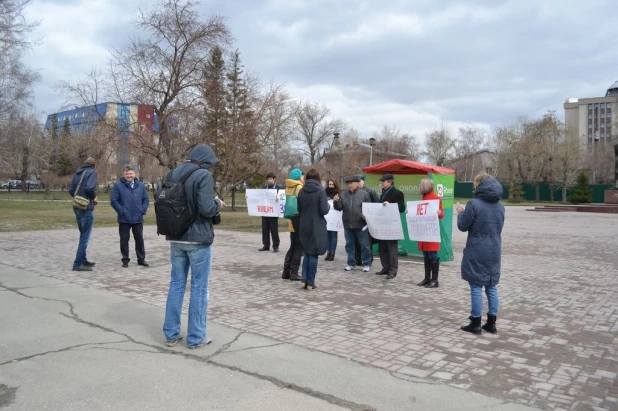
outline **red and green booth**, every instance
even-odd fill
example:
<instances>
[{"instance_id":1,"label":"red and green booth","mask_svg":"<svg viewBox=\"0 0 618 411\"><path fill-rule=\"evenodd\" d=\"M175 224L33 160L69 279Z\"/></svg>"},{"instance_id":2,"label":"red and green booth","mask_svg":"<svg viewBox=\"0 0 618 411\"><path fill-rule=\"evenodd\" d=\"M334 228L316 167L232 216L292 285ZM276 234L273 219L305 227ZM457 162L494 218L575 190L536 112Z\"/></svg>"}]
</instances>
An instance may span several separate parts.
<instances>
[{"instance_id":1,"label":"red and green booth","mask_svg":"<svg viewBox=\"0 0 618 411\"><path fill-rule=\"evenodd\" d=\"M441 245L438 257L443 261L452 261L454 257L452 251L452 237L454 194L455 171L448 168L417 162L398 159L395 159L364 168L365 175L365 184L378 191L380 177L385 174L393 174L396 188L402 191L405 197L405 202L422 200L419 190L420 181L424 178L429 178L434 181L434 190L442 199L444 218L440 221ZM405 213L401 213L401 218L405 236L405 240L398 240L400 256L409 254L422 256L422 252L418 250L417 242L409 239Z\"/></svg>"}]
</instances>

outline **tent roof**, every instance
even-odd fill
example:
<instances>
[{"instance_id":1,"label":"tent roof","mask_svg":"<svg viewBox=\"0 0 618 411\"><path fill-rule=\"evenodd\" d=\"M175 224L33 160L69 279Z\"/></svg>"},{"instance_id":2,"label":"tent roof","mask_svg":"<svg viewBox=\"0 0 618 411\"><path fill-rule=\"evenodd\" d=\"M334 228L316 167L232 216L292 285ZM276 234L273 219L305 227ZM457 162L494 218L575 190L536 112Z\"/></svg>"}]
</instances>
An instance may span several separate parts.
<instances>
[{"instance_id":1,"label":"tent roof","mask_svg":"<svg viewBox=\"0 0 618 411\"><path fill-rule=\"evenodd\" d=\"M394 159L371 166L363 168L363 171L369 173L388 173L404 175L405 174L425 174L429 173L438 174L455 174L455 170L443 167L412 161L398 159Z\"/></svg>"}]
</instances>

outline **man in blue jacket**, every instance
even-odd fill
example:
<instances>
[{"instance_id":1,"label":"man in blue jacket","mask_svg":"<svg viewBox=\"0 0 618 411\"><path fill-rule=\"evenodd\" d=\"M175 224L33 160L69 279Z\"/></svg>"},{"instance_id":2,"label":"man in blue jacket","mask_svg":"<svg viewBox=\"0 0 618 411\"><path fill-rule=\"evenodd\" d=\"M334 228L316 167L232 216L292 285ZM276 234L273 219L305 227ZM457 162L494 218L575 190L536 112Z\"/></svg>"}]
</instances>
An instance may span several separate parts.
<instances>
[{"instance_id":1,"label":"man in blue jacket","mask_svg":"<svg viewBox=\"0 0 618 411\"><path fill-rule=\"evenodd\" d=\"M69 187L69 193L73 198L77 195L89 199L89 203L87 209L83 210L74 207L74 211L77 223L80 233L80 238L75 260L73 266L73 271L91 271L95 263L88 261L86 256L87 248L91 234L94 220L93 210L95 205L98 203L96 194L97 174L95 170L95 158L88 157L81 168L77 170L73 177Z\"/></svg>"},{"instance_id":2,"label":"man in blue jacket","mask_svg":"<svg viewBox=\"0 0 618 411\"><path fill-rule=\"evenodd\" d=\"M180 334L182 307L189 270L191 267L191 287L188 313L187 344L190 349L197 348L210 343L212 339L207 336L207 311L209 295L208 288L212 257L212 245L214 238L213 219L225 203L214 195L214 182L210 169L219 162L209 145L198 145L190 152L188 160L168 174L166 181L177 181L189 171L196 169L184 183L184 187L189 210L197 219L181 237L166 236L166 240L171 243L171 277L166 306L165 320L163 326L167 346L171 347L175 345L184 337Z\"/></svg>"},{"instance_id":3,"label":"man in blue jacket","mask_svg":"<svg viewBox=\"0 0 618 411\"><path fill-rule=\"evenodd\" d=\"M132 230L135 243L135 249L138 260L138 265L146 267L150 266L145 259L145 249L143 235L143 217L147 212L149 204L149 200L146 188L136 177L133 167L129 165L124 167L124 175L119 182L114 185L110 200L111 205L117 213L118 217L120 241L120 249L122 257L122 267L127 268L130 260L129 255L129 245L130 233Z\"/></svg>"}]
</instances>

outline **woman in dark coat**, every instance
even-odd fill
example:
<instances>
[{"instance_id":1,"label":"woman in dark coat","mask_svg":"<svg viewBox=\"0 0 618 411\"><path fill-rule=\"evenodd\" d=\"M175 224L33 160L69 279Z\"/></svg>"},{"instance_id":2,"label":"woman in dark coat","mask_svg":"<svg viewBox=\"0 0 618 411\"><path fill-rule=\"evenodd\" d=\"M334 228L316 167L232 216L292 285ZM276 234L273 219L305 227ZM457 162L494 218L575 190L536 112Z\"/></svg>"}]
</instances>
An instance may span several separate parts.
<instances>
[{"instance_id":1,"label":"woman in dark coat","mask_svg":"<svg viewBox=\"0 0 618 411\"><path fill-rule=\"evenodd\" d=\"M423 286L426 288L435 288L439 286L438 278L440 261L437 255L440 249L440 242L424 242L418 241L418 250L423 252L425 275L424 280L417 284L419 286ZM439 200L438 217L441 220L444 216L441 198L434 192L434 182L430 179L426 179L422 179L420 183L420 194L423 195L423 200Z\"/></svg>"},{"instance_id":2,"label":"woman in dark coat","mask_svg":"<svg viewBox=\"0 0 618 411\"><path fill-rule=\"evenodd\" d=\"M302 266L302 275L301 286L309 291L315 288L315 278L317 270L318 256L326 253L326 247L327 233L325 215L328 214L330 207L328 203L326 194L320 182L320 174L314 169L307 171L305 185L298 195L299 230L299 238L302 250L304 254Z\"/></svg>"},{"instance_id":3,"label":"woman in dark coat","mask_svg":"<svg viewBox=\"0 0 618 411\"><path fill-rule=\"evenodd\" d=\"M476 334L480 334L482 329L492 333L497 333L496 322L499 304L497 285L500 279L501 259L501 235L505 218L505 210L503 205L500 201L503 191L502 187L499 182L488 174L483 172L474 178L475 198L467 203L465 209L459 204L455 206L458 214L457 223L459 231L468 232L467 242L463 252L461 268L462 278L469 283L471 295L471 306L470 325L460 327L462 330ZM482 297L482 290L484 286L488 302L487 322L481 328L481 320L483 304Z\"/></svg>"},{"instance_id":4,"label":"woman in dark coat","mask_svg":"<svg viewBox=\"0 0 618 411\"><path fill-rule=\"evenodd\" d=\"M327 231L327 255L324 261L334 261L335 254L337 246L338 235L338 231ZM338 184L335 180L329 179L325 190L328 199L333 200L336 195L340 194L341 190Z\"/></svg>"}]
</instances>

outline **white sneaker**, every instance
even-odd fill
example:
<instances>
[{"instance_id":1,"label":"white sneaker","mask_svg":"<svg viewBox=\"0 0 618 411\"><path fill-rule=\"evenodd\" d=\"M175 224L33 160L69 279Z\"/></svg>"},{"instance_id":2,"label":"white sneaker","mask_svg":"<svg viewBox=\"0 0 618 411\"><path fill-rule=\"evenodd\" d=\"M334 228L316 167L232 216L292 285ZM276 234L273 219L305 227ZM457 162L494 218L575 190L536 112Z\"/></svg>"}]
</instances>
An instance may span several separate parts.
<instances>
[{"instance_id":1,"label":"white sneaker","mask_svg":"<svg viewBox=\"0 0 618 411\"><path fill-rule=\"evenodd\" d=\"M349 271L354 270L355 266L351 266L349 265L344 268L346 270L344 271Z\"/></svg>"},{"instance_id":2,"label":"white sneaker","mask_svg":"<svg viewBox=\"0 0 618 411\"><path fill-rule=\"evenodd\" d=\"M364 266L363 268L363 272L369 272L370 270L370 266Z\"/></svg>"}]
</instances>

